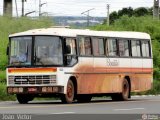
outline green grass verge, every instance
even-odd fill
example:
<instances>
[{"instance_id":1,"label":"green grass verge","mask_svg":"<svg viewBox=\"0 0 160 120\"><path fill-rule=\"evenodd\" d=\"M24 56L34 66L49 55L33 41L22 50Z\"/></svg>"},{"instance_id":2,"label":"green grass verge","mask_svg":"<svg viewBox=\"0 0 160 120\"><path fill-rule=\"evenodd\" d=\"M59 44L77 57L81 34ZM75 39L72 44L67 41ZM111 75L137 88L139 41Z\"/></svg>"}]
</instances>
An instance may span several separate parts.
<instances>
[{"instance_id":1,"label":"green grass verge","mask_svg":"<svg viewBox=\"0 0 160 120\"><path fill-rule=\"evenodd\" d=\"M0 71L0 82L6 82L6 71Z\"/></svg>"},{"instance_id":2,"label":"green grass verge","mask_svg":"<svg viewBox=\"0 0 160 120\"><path fill-rule=\"evenodd\" d=\"M8 95L6 89L6 83L1 82L0 85L0 101L12 101L16 100L16 99L15 95Z\"/></svg>"},{"instance_id":3,"label":"green grass verge","mask_svg":"<svg viewBox=\"0 0 160 120\"><path fill-rule=\"evenodd\" d=\"M146 92L145 93L145 94L156 95L160 94L160 80L154 80L153 83L153 88L150 90Z\"/></svg>"}]
</instances>

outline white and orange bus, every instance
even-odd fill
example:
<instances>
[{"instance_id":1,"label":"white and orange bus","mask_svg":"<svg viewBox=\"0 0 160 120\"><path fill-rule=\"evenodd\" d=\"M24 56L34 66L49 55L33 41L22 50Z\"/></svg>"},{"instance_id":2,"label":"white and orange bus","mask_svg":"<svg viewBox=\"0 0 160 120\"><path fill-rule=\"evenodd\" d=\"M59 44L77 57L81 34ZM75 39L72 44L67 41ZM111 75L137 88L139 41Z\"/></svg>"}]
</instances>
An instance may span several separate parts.
<instances>
[{"instance_id":1,"label":"white and orange bus","mask_svg":"<svg viewBox=\"0 0 160 120\"><path fill-rule=\"evenodd\" d=\"M36 29L10 35L9 40L8 54L9 58L9 64L6 71L7 73L7 92L10 94L16 94L19 103L27 103L37 96L47 96L51 97L55 95L58 95L64 103L72 103L75 99L79 102L89 102L93 96L109 95L114 100L128 100L131 96L131 92L142 92L151 89L153 80L152 76L153 72L153 66L151 42L150 37L147 33L135 32L101 31L84 30L64 28L48 28L46 29Z\"/></svg>"}]
</instances>

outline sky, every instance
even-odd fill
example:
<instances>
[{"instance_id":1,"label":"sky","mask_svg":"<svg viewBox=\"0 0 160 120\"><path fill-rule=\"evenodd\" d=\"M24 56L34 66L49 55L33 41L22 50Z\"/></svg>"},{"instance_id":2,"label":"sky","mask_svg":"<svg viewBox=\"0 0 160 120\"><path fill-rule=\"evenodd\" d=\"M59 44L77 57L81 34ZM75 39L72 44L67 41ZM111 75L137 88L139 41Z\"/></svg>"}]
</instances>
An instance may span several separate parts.
<instances>
[{"instance_id":1,"label":"sky","mask_svg":"<svg viewBox=\"0 0 160 120\"><path fill-rule=\"evenodd\" d=\"M152 7L153 5L153 0L41 0L41 3L46 3L41 7L41 11L45 13L46 12L49 14L47 15L56 16L86 16L80 13L93 8L94 9L90 11L89 15L91 16L106 17L107 15L107 11L106 7L108 3L110 6L110 12L115 11L117 11L125 7L130 7L134 8L141 7ZM38 16L39 6L39 0L27 0L27 2L25 2L25 13L33 11L37 11L36 12L29 15L30 16ZM21 1L23 0L17 0L18 13L19 17L21 14ZM3 0L0 0L0 15L4 14L3 13ZM16 9L15 2L16 0L13 0L13 15L16 16Z\"/></svg>"}]
</instances>

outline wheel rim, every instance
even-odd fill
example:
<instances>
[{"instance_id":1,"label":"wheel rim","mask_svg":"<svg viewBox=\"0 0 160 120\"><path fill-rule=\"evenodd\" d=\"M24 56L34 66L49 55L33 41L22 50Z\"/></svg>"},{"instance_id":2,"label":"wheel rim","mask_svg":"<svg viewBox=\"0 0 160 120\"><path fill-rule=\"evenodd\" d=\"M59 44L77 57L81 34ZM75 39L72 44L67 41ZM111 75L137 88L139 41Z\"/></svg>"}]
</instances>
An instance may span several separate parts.
<instances>
[{"instance_id":1,"label":"wheel rim","mask_svg":"<svg viewBox=\"0 0 160 120\"><path fill-rule=\"evenodd\" d=\"M129 85L127 81L128 80L125 80L123 86L123 96L126 98L128 98L129 92Z\"/></svg>"},{"instance_id":2,"label":"wheel rim","mask_svg":"<svg viewBox=\"0 0 160 120\"><path fill-rule=\"evenodd\" d=\"M73 87L70 83L67 87L67 95L69 99L72 99L73 97Z\"/></svg>"}]
</instances>

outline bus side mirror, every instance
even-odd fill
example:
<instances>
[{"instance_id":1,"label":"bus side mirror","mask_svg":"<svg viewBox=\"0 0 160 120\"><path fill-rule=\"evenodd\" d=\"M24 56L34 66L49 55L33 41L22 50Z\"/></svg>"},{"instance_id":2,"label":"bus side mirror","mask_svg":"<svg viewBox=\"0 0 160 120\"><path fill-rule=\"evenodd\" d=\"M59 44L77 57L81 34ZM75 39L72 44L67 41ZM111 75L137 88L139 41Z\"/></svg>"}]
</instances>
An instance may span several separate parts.
<instances>
[{"instance_id":1,"label":"bus side mirror","mask_svg":"<svg viewBox=\"0 0 160 120\"><path fill-rule=\"evenodd\" d=\"M71 53L71 49L70 45L67 45L66 48L66 54L70 54Z\"/></svg>"},{"instance_id":2,"label":"bus side mirror","mask_svg":"<svg viewBox=\"0 0 160 120\"><path fill-rule=\"evenodd\" d=\"M9 45L7 45L6 55L9 55Z\"/></svg>"}]
</instances>

